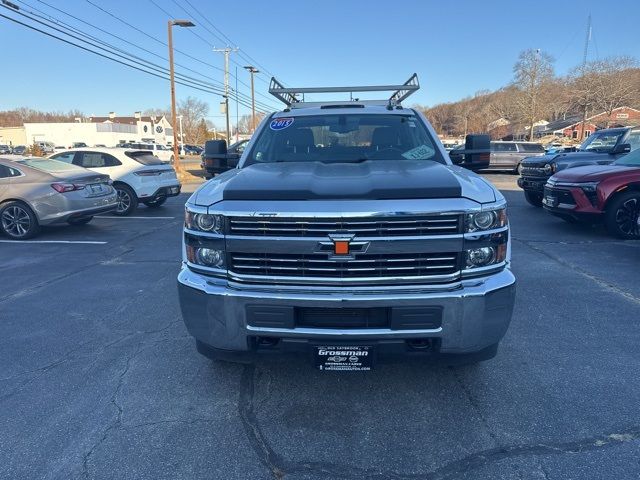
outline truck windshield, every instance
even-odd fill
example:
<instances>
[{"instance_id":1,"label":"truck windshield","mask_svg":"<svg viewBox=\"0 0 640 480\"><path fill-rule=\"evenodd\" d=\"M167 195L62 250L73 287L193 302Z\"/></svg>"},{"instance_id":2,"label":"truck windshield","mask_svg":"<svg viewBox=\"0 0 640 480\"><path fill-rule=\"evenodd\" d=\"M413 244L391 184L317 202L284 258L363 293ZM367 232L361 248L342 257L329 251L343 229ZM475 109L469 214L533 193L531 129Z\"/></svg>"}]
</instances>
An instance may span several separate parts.
<instances>
[{"instance_id":1,"label":"truck windshield","mask_svg":"<svg viewBox=\"0 0 640 480\"><path fill-rule=\"evenodd\" d=\"M245 165L275 162L309 162L342 163L361 162L369 160L426 160L447 163L436 146L437 145L420 118L414 115L384 114L332 114L274 118L269 121L256 140Z\"/></svg>"},{"instance_id":2,"label":"truck windshield","mask_svg":"<svg viewBox=\"0 0 640 480\"><path fill-rule=\"evenodd\" d=\"M617 143L620 138L625 134L624 130L612 132L611 131L595 132L588 137L581 145L580 150L603 152L610 152Z\"/></svg>"}]
</instances>

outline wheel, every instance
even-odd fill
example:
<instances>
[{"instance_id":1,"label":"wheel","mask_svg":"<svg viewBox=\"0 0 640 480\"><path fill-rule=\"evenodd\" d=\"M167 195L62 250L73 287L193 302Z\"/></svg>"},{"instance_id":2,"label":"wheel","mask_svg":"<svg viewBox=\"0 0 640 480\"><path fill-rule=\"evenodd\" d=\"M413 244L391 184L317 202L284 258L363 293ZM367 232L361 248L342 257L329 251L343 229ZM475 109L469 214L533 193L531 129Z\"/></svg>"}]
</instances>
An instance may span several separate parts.
<instances>
[{"instance_id":1,"label":"wheel","mask_svg":"<svg viewBox=\"0 0 640 480\"><path fill-rule=\"evenodd\" d=\"M625 239L640 239L640 192L636 191L630 191L618 195L612 199L606 209L605 216L605 225L609 233L614 236Z\"/></svg>"},{"instance_id":2,"label":"wheel","mask_svg":"<svg viewBox=\"0 0 640 480\"><path fill-rule=\"evenodd\" d=\"M525 190L524 193L526 201L531 205L537 207L542 207L542 194L540 193L528 191Z\"/></svg>"},{"instance_id":3,"label":"wheel","mask_svg":"<svg viewBox=\"0 0 640 480\"><path fill-rule=\"evenodd\" d=\"M150 201L146 201L142 202L148 207L151 208L155 208L159 207L165 203L167 199L167 197L159 197L154 200Z\"/></svg>"},{"instance_id":4,"label":"wheel","mask_svg":"<svg viewBox=\"0 0 640 480\"><path fill-rule=\"evenodd\" d=\"M36 235L40 229L37 218L29 206L21 202L15 201L11 201L0 206L0 229L8 236L12 238L21 240L30 238Z\"/></svg>"},{"instance_id":5,"label":"wheel","mask_svg":"<svg viewBox=\"0 0 640 480\"><path fill-rule=\"evenodd\" d=\"M131 214L136 208L138 204L138 200L136 195L134 191L128 186L123 184L115 184L114 187L117 193L117 207L114 213L120 216L126 216Z\"/></svg>"},{"instance_id":6,"label":"wheel","mask_svg":"<svg viewBox=\"0 0 640 480\"><path fill-rule=\"evenodd\" d=\"M79 226L88 224L93 218L93 216L90 216L86 217L76 218L68 220L69 225Z\"/></svg>"}]
</instances>

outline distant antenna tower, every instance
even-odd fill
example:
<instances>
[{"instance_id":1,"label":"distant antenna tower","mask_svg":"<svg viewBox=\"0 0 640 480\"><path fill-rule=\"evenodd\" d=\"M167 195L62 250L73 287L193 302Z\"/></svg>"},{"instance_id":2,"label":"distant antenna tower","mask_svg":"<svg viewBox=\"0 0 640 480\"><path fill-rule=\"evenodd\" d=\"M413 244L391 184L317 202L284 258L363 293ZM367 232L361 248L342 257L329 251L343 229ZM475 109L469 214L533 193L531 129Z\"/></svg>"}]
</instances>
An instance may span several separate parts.
<instances>
[{"instance_id":1,"label":"distant antenna tower","mask_svg":"<svg viewBox=\"0 0 640 480\"><path fill-rule=\"evenodd\" d=\"M589 44L591 40L592 31L591 22L591 14L589 14L588 17L587 22L587 26L586 35L583 54L583 59L582 64L583 68L586 65L588 53Z\"/></svg>"}]
</instances>

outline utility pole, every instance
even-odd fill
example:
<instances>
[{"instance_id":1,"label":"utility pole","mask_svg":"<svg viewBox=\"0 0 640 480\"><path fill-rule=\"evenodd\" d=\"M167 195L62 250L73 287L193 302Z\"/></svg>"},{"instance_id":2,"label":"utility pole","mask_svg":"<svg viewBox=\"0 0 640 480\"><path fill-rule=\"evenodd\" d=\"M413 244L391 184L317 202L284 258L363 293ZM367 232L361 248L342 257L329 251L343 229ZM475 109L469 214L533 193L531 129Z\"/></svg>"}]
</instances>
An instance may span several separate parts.
<instances>
[{"instance_id":1,"label":"utility pole","mask_svg":"<svg viewBox=\"0 0 640 480\"><path fill-rule=\"evenodd\" d=\"M230 126L229 103L229 57L230 53L238 51L238 48L233 48L227 47L222 49L218 48L214 48L213 51L224 54L224 93L226 125L226 139L228 145L230 142Z\"/></svg>"},{"instance_id":2,"label":"utility pole","mask_svg":"<svg viewBox=\"0 0 640 480\"><path fill-rule=\"evenodd\" d=\"M177 143L177 123L175 91L174 66L174 58L173 47L172 30L173 26L185 27L187 28L196 26L195 24L188 20L168 20L168 46L169 52L170 74L171 106L172 124L173 136L174 168L178 174L181 170L179 151Z\"/></svg>"},{"instance_id":3,"label":"utility pole","mask_svg":"<svg viewBox=\"0 0 640 480\"><path fill-rule=\"evenodd\" d=\"M249 65L243 67L250 72L251 80L251 87L252 109L252 123L251 127L252 129L252 133L255 131L256 127L255 101L254 82L254 75L260 71L253 66Z\"/></svg>"},{"instance_id":4,"label":"utility pole","mask_svg":"<svg viewBox=\"0 0 640 480\"><path fill-rule=\"evenodd\" d=\"M589 43L591 39L591 14L588 14L586 35L583 53L582 66L582 75L584 76L585 74L588 52ZM584 139L587 111L587 102L585 97L583 107L581 127L580 138L580 142Z\"/></svg>"}]
</instances>

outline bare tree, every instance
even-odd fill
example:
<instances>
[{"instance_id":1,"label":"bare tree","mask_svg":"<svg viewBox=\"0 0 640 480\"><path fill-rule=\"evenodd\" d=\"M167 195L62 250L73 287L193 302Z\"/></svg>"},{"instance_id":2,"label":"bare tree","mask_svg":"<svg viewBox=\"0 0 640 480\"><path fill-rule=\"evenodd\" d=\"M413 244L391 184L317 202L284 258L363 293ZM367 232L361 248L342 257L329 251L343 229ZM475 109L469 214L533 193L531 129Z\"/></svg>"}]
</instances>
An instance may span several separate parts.
<instances>
[{"instance_id":1,"label":"bare tree","mask_svg":"<svg viewBox=\"0 0 640 480\"><path fill-rule=\"evenodd\" d=\"M541 93L544 89L554 78L553 59L550 55L537 49L529 49L520 53L518 60L514 66L514 85L517 87L520 94L518 100L520 114L523 119L527 119L530 128L529 133L529 139L533 140L535 122L540 119L541 112L540 97Z\"/></svg>"},{"instance_id":2,"label":"bare tree","mask_svg":"<svg viewBox=\"0 0 640 480\"><path fill-rule=\"evenodd\" d=\"M202 120L204 120L209 111L209 107L207 103L192 97L188 97L178 103L177 114L182 117L182 123L184 135L186 143L198 143L199 129Z\"/></svg>"}]
</instances>

